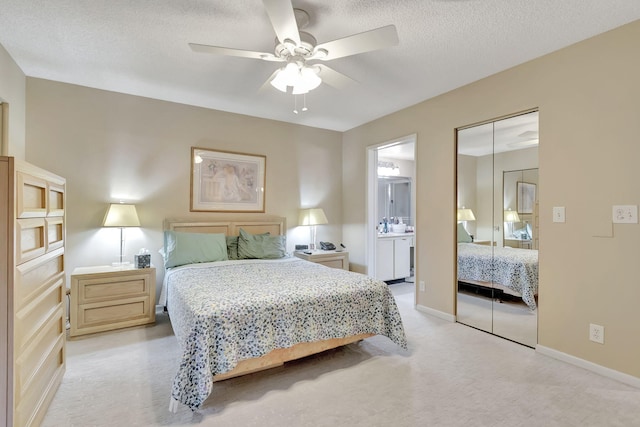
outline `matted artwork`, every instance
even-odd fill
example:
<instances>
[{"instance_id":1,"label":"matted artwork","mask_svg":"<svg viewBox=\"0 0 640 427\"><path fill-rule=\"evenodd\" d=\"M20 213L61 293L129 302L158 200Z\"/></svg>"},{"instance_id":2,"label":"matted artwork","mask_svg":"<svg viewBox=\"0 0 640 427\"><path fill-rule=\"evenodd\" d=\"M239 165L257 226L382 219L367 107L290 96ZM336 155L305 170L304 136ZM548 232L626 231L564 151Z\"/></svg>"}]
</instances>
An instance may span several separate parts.
<instances>
[{"instance_id":1,"label":"matted artwork","mask_svg":"<svg viewBox=\"0 0 640 427\"><path fill-rule=\"evenodd\" d=\"M522 182L517 182L517 214L533 214L535 205L536 195L536 184L532 183Z\"/></svg>"},{"instance_id":2,"label":"matted artwork","mask_svg":"<svg viewBox=\"0 0 640 427\"><path fill-rule=\"evenodd\" d=\"M265 212L265 180L266 156L191 147L191 211L225 212Z\"/></svg>"}]
</instances>

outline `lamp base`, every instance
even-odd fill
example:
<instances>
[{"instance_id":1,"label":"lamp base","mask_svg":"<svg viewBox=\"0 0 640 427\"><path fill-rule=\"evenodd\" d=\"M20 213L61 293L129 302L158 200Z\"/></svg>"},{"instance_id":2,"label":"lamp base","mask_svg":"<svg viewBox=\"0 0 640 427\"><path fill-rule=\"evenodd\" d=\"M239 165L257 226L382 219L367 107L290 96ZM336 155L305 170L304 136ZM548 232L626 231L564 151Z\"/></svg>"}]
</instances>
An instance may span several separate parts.
<instances>
[{"instance_id":1,"label":"lamp base","mask_svg":"<svg viewBox=\"0 0 640 427\"><path fill-rule=\"evenodd\" d=\"M131 262L127 261L122 261L124 262L112 262L111 265L113 267L120 267L124 268L127 267L131 267Z\"/></svg>"}]
</instances>

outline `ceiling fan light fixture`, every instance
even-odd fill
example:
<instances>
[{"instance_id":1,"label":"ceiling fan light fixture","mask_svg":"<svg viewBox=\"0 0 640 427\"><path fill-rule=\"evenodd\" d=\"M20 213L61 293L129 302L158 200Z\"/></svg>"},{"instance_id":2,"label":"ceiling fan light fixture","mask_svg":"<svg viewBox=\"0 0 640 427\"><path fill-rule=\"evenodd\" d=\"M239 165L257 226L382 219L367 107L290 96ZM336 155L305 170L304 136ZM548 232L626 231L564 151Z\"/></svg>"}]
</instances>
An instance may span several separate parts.
<instances>
[{"instance_id":1,"label":"ceiling fan light fixture","mask_svg":"<svg viewBox=\"0 0 640 427\"><path fill-rule=\"evenodd\" d=\"M296 42L292 40L287 38L282 43L287 49L291 55L294 55L295 53L295 49L297 45L297 43Z\"/></svg>"},{"instance_id":2,"label":"ceiling fan light fixture","mask_svg":"<svg viewBox=\"0 0 640 427\"><path fill-rule=\"evenodd\" d=\"M280 69L270 83L277 89L283 92L287 92L287 88L291 86L293 95L304 94L318 87L323 82L318 75L319 71L319 67L309 67L302 63L295 61L290 61L286 66Z\"/></svg>"},{"instance_id":3,"label":"ceiling fan light fixture","mask_svg":"<svg viewBox=\"0 0 640 427\"><path fill-rule=\"evenodd\" d=\"M284 77L284 74L281 69L276 75L270 82L271 85L278 90L282 92L287 92L287 83Z\"/></svg>"},{"instance_id":4,"label":"ceiling fan light fixture","mask_svg":"<svg viewBox=\"0 0 640 427\"><path fill-rule=\"evenodd\" d=\"M318 87L322 82L321 78L319 77L318 73L315 68L305 66L301 69L300 74L300 79L302 83L307 89L309 91L314 89Z\"/></svg>"},{"instance_id":5,"label":"ceiling fan light fixture","mask_svg":"<svg viewBox=\"0 0 640 427\"><path fill-rule=\"evenodd\" d=\"M282 67L271 81L271 85L277 89L283 92L287 92L287 86L294 86L300 78L300 72L298 67L295 62L289 62L286 66Z\"/></svg>"},{"instance_id":6,"label":"ceiling fan light fixture","mask_svg":"<svg viewBox=\"0 0 640 427\"><path fill-rule=\"evenodd\" d=\"M314 53L313 55L314 59L323 59L327 57L328 56L328 52L326 49L322 48L316 48Z\"/></svg>"},{"instance_id":7,"label":"ceiling fan light fixture","mask_svg":"<svg viewBox=\"0 0 640 427\"><path fill-rule=\"evenodd\" d=\"M309 90L305 87L302 85L298 84L298 85L293 86L292 94L295 95L305 94L309 92Z\"/></svg>"}]
</instances>

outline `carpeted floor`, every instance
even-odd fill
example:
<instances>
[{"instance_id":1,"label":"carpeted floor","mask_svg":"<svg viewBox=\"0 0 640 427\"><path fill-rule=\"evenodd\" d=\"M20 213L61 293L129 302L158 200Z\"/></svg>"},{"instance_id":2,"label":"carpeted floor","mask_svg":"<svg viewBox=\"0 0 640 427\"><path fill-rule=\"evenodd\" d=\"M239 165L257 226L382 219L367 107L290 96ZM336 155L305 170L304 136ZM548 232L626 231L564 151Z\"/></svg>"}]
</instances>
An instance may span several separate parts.
<instances>
[{"instance_id":1,"label":"carpeted floor","mask_svg":"<svg viewBox=\"0 0 640 427\"><path fill-rule=\"evenodd\" d=\"M391 285L402 314L410 348L405 352L383 337L374 337L352 345L288 364L283 367L215 384L213 393L200 410L193 412L182 406L176 415L168 411L171 382L179 360L179 351L167 315L159 315L155 326L117 331L69 341L67 345L67 373L44 420L44 426L248 426L551 426L640 426L640 390L536 353L531 349L460 324L447 322L413 309L413 284Z\"/></svg>"}]
</instances>

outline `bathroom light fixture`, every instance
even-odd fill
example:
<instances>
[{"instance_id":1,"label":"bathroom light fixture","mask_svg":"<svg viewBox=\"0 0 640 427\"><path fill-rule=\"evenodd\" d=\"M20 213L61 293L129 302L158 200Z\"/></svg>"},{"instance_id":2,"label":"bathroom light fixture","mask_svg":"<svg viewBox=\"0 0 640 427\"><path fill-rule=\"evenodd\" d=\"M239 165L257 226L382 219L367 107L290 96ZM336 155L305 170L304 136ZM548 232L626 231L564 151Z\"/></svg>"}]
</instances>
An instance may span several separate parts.
<instances>
[{"instance_id":1,"label":"bathroom light fixture","mask_svg":"<svg viewBox=\"0 0 640 427\"><path fill-rule=\"evenodd\" d=\"M391 162L383 161L379 161L377 168L377 174L380 176L399 176L400 172L400 168L395 163Z\"/></svg>"}]
</instances>

